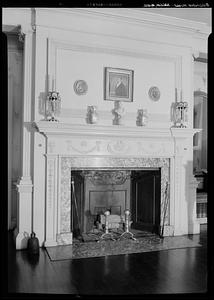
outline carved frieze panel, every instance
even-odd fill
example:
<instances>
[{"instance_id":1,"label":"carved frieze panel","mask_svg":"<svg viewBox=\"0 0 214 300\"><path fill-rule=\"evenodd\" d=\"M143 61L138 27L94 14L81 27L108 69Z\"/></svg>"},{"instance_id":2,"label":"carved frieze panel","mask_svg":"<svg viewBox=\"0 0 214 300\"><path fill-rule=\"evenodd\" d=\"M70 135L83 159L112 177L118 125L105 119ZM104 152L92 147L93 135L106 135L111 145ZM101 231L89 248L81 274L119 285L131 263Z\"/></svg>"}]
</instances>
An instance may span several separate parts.
<instances>
[{"instance_id":1,"label":"carved frieze panel","mask_svg":"<svg viewBox=\"0 0 214 300\"><path fill-rule=\"evenodd\" d=\"M144 155L149 155L158 156L165 155L169 156L172 155L173 151L173 143L169 142L165 142L147 141L139 141L141 142L137 142L138 150L138 152Z\"/></svg>"},{"instance_id":2,"label":"carved frieze panel","mask_svg":"<svg viewBox=\"0 0 214 300\"><path fill-rule=\"evenodd\" d=\"M83 154L87 154L99 151L99 148L100 142L98 141L83 139L79 139L81 140L66 140L65 142L67 146L66 145L66 150L69 152L71 152Z\"/></svg>"},{"instance_id":3,"label":"carved frieze panel","mask_svg":"<svg viewBox=\"0 0 214 300\"><path fill-rule=\"evenodd\" d=\"M97 155L99 156L104 155L109 156L113 155L136 156L143 156L164 157L168 157L173 156L174 147L172 141L155 141L150 139L142 138L137 138L133 139L129 138L114 138L110 139L106 138L99 139L95 138L82 137L67 138L62 137L60 138L48 138L48 153L54 154L53 153L66 155Z\"/></svg>"},{"instance_id":4,"label":"carved frieze panel","mask_svg":"<svg viewBox=\"0 0 214 300\"><path fill-rule=\"evenodd\" d=\"M129 142L128 144L126 140L118 140L114 141L110 141L107 145L107 151L112 154L117 154L122 155L127 153L130 149Z\"/></svg>"}]
</instances>

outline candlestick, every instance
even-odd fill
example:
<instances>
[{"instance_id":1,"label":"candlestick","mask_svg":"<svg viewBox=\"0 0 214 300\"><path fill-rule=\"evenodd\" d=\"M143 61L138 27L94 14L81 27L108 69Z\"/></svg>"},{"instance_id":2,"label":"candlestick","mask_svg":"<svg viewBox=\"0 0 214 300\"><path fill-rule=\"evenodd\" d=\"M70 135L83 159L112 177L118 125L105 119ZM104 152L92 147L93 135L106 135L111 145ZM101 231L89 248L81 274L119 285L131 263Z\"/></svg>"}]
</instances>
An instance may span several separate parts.
<instances>
[{"instance_id":1,"label":"candlestick","mask_svg":"<svg viewBox=\"0 0 214 300\"><path fill-rule=\"evenodd\" d=\"M54 79L52 77L52 91L55 91L54 83Z\"/></svg>"}]
</instances>

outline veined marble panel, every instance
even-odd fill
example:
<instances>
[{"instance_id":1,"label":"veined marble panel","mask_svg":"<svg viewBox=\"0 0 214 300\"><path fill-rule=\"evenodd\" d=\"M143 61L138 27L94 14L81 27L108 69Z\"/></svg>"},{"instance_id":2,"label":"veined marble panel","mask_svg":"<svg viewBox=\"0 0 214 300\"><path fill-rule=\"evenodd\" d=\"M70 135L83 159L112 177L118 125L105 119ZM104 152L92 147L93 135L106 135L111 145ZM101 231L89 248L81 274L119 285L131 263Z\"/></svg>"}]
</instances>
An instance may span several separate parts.
<instances>
[{"instance_id":1,"label":"veined marble panel","mask_svg":"<svg viewBox=\"0 0 214 300\"><path fill-rule=\"evenodd\" d=\"M165 195L167 183L171 182L170 181L169 174L169 158L132 158L100 157L85 157L61 157L61 184L60 191L61 189L60 206L60 233L68 232L70 231L71 195L71 170L94 170L98 169L107 170L119 169L126 170L133 170L149 168L161 168L161 223L162 226L164 213L165 213L165 225L169 225L169 204L165 212L165 202L166 200Z\"/></svg>"}]
</instances>

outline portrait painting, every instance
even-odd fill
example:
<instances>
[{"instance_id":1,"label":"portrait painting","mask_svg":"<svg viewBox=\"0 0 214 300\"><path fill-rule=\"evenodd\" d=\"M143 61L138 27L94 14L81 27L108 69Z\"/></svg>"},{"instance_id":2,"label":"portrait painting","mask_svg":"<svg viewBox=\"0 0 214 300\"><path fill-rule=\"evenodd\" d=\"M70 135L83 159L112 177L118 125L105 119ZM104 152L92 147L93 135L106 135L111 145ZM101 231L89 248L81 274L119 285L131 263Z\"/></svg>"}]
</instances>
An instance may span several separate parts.
<instances>
[{"instance_id":1,"label":"portrait painting","mask_svg":"<svg viewBox=\"0 0 214 300\"><path fill-rule=\"evenodd\" d=\"M133 70L122 69L118 68L114 68L106 67L104 71L105 73L104 79L105 77L104 84L104 98L105 100L118 101L123 101L132 102L133 100L133 74L134 74Z\"/></svg>"}]
</instances>

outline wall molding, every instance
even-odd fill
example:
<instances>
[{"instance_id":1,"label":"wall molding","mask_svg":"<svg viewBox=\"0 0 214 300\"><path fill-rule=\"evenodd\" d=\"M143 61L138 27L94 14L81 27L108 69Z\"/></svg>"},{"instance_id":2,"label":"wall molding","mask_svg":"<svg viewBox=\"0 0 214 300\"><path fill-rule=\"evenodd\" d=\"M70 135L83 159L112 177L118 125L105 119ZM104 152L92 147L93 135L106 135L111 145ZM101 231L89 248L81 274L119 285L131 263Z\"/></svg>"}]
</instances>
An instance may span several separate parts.
<instances>
[{"instance_id":1,"label":"wall molding","mask_svg":"<svg viewBox=\"0 0 214 300\"><path fill-rule=\"evenodd\" d=\"M63 50L67 50L80 52L93 53L105 53L111 55L130 56L135 58L144 59L154 59L162 61L172 62L174 64L175 80L175 87L179 92L182 87L181 85L182 83L182 55L174 55L170 52L164 53L160 53L159 48L151 48L149 41L145 43L147 50L140 48L142 49L128 50L125 48L114 47L110 47L109 45L91 44L91 45L78 42L78 43L71 42L57 39L49 38L48 41L48 67L49 83L49 87L52 87L52 81L57 90L57 56L58 51Z\"/></svg>"},{"instance_id":2,"label":"wall molding","mask_svg":"<svg viewBox=\"0 0 214 300\"><path fill-rule=\"evenodd\" d=\"M205 23L186 20L164 15L151 13L151 12L138 11L134 9L126 8L115 9L113 8L98 9L94 8L65 8L67 9L59 8L61 9L53 8L36 8L37 15L41 16L45 14L63 14L65 18L70 18L71 15L87 17L86 18L90 19L101 19L109 22L120 23L122 22L143 27L147 26L151 28L152 27L158 28L163 30L172 31L179 31L183 33L190 34L200 32L207 35L210 29ZM38 25L43 26L56 26L55 22L55 18L49 18L47 22L44 18L38 18ZM70 25L66 24L66 27L61 27L61 29L67 30ZM53 23L49 20L53 20ZM59 29L60 25L57 26Z\"/></svg>"}]
</instances>

